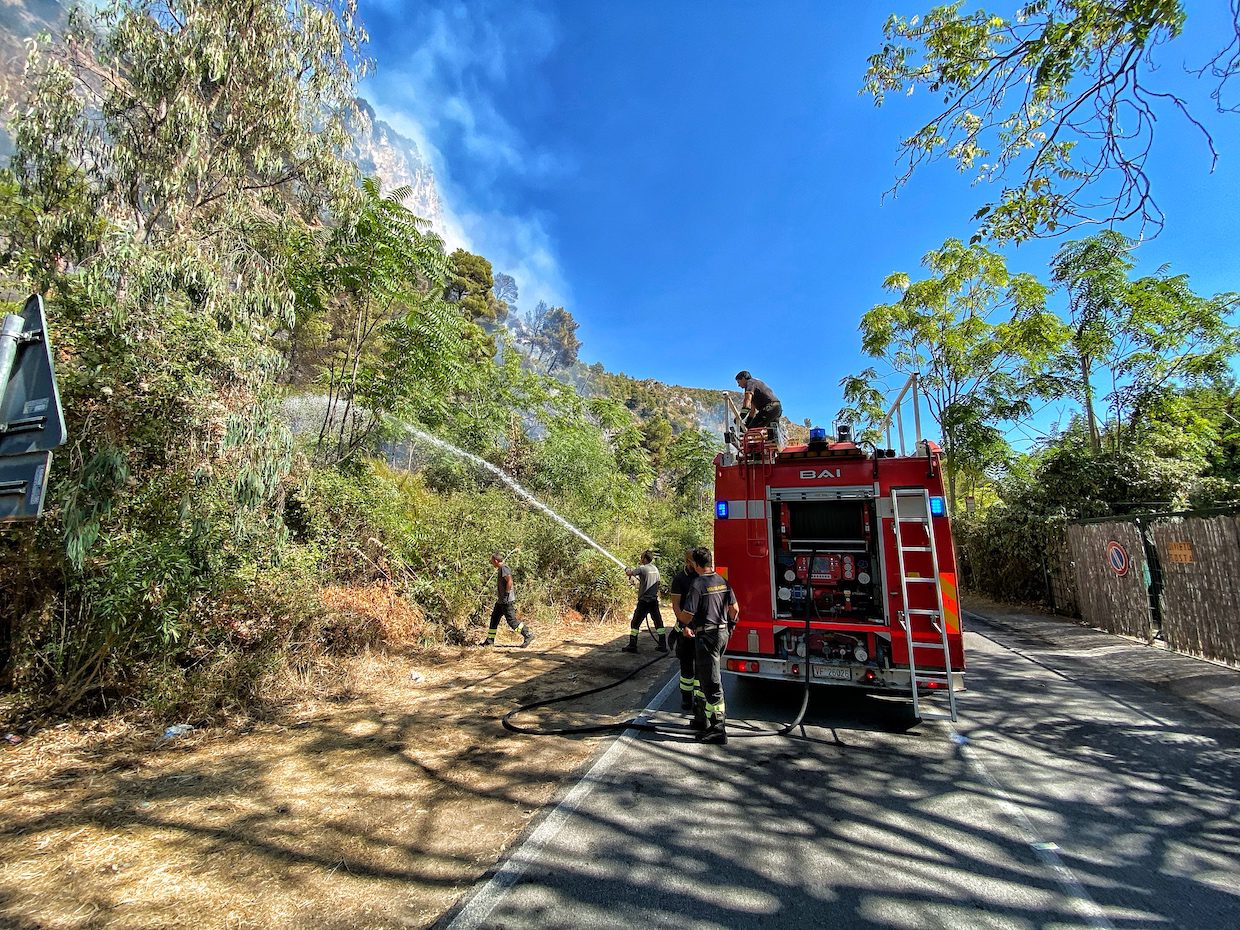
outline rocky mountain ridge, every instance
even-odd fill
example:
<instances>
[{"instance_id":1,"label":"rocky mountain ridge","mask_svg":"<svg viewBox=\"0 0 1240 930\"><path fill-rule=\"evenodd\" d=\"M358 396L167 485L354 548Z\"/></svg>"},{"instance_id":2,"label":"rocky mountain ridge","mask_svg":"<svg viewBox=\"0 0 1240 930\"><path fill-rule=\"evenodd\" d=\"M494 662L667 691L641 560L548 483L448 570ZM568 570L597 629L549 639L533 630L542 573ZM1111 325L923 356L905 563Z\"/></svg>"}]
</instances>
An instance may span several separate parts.
<instances>
[{"instance_id":1,"label":"rocky mountain ridge","mask_svg":"<svg viewBox=\"0 0 1240 930\"><path fill-rule=\"evenodd\" d=\"M417 215L428 221L432 230L443 236L445 232L443 204L437 185L433 168L414 141L396 131L390 124L378 118L372 105L362 97L356 99L360 125L355 128L352 147L346 154L358 167L363 174L379 179L385 191L407 185L412 191L404 203Z\"/></svg>"}]
</instances>

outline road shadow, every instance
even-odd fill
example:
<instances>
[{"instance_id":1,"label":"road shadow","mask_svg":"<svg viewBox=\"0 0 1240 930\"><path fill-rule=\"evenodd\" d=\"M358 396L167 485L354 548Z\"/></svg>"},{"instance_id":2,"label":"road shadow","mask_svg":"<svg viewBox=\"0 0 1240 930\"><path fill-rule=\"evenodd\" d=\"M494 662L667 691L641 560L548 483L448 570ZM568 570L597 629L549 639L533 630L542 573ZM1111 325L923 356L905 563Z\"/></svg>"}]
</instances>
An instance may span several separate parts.
<instances>
[{"instance_id":1,"label":"road shadow","mask_svg":"<svg viewBox=\"0 0 1240 930\"><path fill-rule=\"evenodd\" d=\"M907 705L830 689L814 689L806 721L808 738L733 740L728 746L687 748L674 739L642 734L615 768L595 777L592 798L527 870L521 884L482 927L542 928L678 926L745 928L844 926L860 928L933 927L1098 928L1099 906L1116 930L1164 928L1212 930L1233 925L1240 910L1240 751L1235 729L1203 722L1153 721L1116 700L1101 706L1095 693L1065 678L1038 674L1018 654L1001 652L971 656L977 689L961 695L963 740L943 725L913 722ZM728 707L738 706L734 727L770 727L788 719L800 703L796 685L734 686L728 687ZM1048 842L1079 885L1047 865Z\"/></svg>"}]
</instances>

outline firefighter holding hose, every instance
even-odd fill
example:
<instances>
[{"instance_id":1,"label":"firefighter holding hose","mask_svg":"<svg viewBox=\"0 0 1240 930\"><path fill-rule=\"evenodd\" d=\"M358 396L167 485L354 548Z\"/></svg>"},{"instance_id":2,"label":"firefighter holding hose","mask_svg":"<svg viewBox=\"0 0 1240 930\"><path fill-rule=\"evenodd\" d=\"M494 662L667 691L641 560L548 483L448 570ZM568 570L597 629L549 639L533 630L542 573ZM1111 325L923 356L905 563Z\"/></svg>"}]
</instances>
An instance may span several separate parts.
<instances>
[{"instance_id":1,"label":"firefighter holding hose","mask_svg":"<svg viewBox=\"0 0 1240 930\"><path fill-rule=\"evenodd\" d=\"M658 652L668 652L667 633L660 611L659 601L660 575L658 568L653 565L653 554L651 550L645 550L640 557L640 564L633 568L625 568L625 576L637 578L639 587L637 603L631 619L629 641L622 651L633 654L638 651L637 644L642 621L648 616L654 618Z\"/></svg>"},{"instance_id":2,"label":"firefighter holding hose","mask_svg":"<svg viewBox=\"0 0 1240 930\"><path fill-rule=\"evenodd\" d=\"M727 580L715 572L712 552L706 547L697 547L692 552L691 558L697 576L681 604L680 618L687 624L687 632L695 641L695 677L699 683L695 696L694 728L700 731L696 737L699 741L714 744L727 743L725 704L721 673L721 658L739 615L737 600Z\"/></svg>"}]
</instances>

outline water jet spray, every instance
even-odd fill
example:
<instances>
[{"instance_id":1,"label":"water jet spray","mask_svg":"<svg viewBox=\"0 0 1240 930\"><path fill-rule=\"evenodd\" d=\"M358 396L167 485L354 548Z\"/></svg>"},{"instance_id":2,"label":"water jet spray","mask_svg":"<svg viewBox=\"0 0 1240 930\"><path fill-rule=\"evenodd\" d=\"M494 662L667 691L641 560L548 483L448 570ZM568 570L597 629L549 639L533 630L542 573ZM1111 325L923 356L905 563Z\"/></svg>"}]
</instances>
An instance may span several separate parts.
<instances>
[{"instance_id":1,"label":"water jet spray","mask_svg":"<svg viewBox=\"0 0 1240 930\"><path fill-rule=\"evenodd\" d=\"M490 472L500 479L510 490L550 517L567 530L603 555L622 569L626 567L624 563L583 532L538 499L503 470L478 456L461 449L450 443L411 425L402 423L403 429L413 437L456 455Z\"/></svg>"}]
</instances>

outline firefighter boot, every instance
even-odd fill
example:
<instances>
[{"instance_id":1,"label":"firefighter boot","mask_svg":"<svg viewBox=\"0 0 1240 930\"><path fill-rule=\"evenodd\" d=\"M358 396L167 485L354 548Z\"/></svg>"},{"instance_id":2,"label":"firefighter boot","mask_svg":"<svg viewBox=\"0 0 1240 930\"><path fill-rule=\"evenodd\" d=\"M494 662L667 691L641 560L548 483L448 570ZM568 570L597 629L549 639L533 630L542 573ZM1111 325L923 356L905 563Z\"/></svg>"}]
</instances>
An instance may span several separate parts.
<instances>
[{"instance_id":1,"label":"firefighter boot","mask_svg":"<svg viewBox=\"0 0 1240 930\"><path fill-rule=\"evenodd\" d=\"M691 693L681 691L681 712L692 712L694 709L693 699Z\"/></svg>"},{"instance_id":2,"label":"firefighter boot","mask_svg":"<svg viewBox=\"0 0 1240 930\"><path fill-rule=\"evenodd\" d=\"M728 742L726 731L724 714L720 713L710 717L709 724L705 730L697 734L695 739L705 744L724 745Z\"/></svg>"},{"instance_id":3,"label":"firefighter boot","mask_svg":"<svg viewBox=\"0 0 1240 930\"><path fill-rule=\"evenodd\" d=\"M705 705L703 700L695 696L693 700L693 717L690 724L691 729L699 732L699 739L701 733L706 731L709 726L705 709Z\"/></svg>"},{"instance_id":4,"label":"firefighter boot","mask_svg":"<svg viewBox=\"0 0 1240 930\"><path fill-rule=\"evenodd\" d=\"M535 635L528 626L523 629L522 634L523 639L522 642L522 648L528 647L535 639Z\"/></svg>"},{"instance_id":5,"label":"firefighter boot","mask_svg":"<svg viewBox=\"0 0 1240 930\"><path fill-rule=\"evenodd\" d=\"M667 653L669 650L666 634L659 634L657 640L656 648L659 653Z\"/></svg>"}]
</instances>

